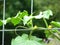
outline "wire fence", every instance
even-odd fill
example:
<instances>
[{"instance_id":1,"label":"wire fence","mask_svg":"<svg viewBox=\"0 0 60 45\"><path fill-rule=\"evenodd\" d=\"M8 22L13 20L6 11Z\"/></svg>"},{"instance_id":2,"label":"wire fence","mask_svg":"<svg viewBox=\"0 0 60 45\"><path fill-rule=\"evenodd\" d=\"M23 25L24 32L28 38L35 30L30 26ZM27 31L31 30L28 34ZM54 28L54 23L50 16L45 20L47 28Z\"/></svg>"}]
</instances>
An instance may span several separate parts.
<instances>
[{"instance_id":1,"label":"wire fence","mask_svg":"<svg viewBox=\"0 0 60 45\"><path fill-rule=\"evenodd\" d=\"M29 31L34 30L32 29L34 28L28 28L26 29L15 29L17 30L13 29L4 29L5 32L6 31ZM44 30L56 30L60 31L60 28L36 28L38 29L34 29L35 30L39 31ZM1 31L3 31L3 30L0 30Z\"/></svg>"}]
</instances>

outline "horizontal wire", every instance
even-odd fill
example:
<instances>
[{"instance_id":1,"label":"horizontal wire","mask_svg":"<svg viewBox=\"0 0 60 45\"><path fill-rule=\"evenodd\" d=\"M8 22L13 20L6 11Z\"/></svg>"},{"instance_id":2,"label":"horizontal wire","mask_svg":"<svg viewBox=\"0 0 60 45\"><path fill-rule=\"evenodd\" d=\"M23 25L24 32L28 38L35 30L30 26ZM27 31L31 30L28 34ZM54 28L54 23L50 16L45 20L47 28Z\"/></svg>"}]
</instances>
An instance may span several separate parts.
<instances>
[{"instance_id":1,"label":"horizontal wire","mask_svg":"<svg viewBox=\"0 0 60 45\"><path fill-rule=\"evenodd\" d=\"M34 29L38 31L39 30L56 30L60 31L60 28L36 28L38 29ZM32 30L32 28L29 28L25 29L16 29L16 31L28 31ZM15 31L15 29L5 29L4 31ZM4 30L0 30L1 31L2 31Z\"/></svg>"}]
</instances>

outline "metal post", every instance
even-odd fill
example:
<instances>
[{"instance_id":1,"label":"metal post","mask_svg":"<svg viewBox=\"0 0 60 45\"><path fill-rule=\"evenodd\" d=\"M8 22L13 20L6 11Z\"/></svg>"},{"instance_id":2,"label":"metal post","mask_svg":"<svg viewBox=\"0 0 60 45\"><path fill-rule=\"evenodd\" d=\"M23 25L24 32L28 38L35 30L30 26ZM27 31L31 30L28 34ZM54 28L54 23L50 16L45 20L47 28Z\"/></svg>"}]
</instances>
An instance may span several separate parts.
<instances>
[{"instance_id":1,"label":"metal post","mask_svg":"<svg viewBox=\"0 0 60 45\"><path fill-rule=\"evenodd\" d=\"M5 0L3 0L3 22L5 19ZM4 29L5 27L3 23L3 25L2 36L2 45L4 45Z\"/></svg>"}]
</instances>

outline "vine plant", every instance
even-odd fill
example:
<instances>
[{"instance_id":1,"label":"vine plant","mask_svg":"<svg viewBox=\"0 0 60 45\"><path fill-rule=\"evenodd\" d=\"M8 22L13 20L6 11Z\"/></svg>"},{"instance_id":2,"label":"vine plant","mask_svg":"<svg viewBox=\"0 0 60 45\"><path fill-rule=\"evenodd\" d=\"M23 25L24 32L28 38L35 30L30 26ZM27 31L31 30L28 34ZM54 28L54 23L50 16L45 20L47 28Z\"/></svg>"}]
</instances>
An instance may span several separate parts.
<instances>
[{"instance_id":1,"label":"vine plant","mask_svg":"<svg viewBox=\"0 0 60 45\"><path fill-rule=\"evenodd\" d=\"M60 40L60 37L54 34L54 32L58 32L60 34L58 31L59 30L49 30L50 27L51 28L52 28L51 25L55 27L55 28L60 27L60 22L52 21L50 25L49 26L46 20L46 19L49 20L49 17L52 16L53 16L53 14L51 10L47 10L42 12L41 11L39 15L33 16L33 14L29 15L27 11L23 10L25 11L21 12L19 11L15 17L8 18L5 20L0 20L0 26L2 26L4 24L5 25L10 22L15 26L21 22L23 22L24 28L26 24L31 31L29 35L25 34L21 35L23 36L18 36L14 39L12 39L11 45L45 45L41 38L37 38L36 36L32 36L32 34L34 30L40 28L37 26L33 26L33 21L31 20L36 19L42 19L44 22L46 26L46 27L48 30L46 30L45 31L47 39L49 36L49 34L51 34Z\"/></svg>"}]
</instances>

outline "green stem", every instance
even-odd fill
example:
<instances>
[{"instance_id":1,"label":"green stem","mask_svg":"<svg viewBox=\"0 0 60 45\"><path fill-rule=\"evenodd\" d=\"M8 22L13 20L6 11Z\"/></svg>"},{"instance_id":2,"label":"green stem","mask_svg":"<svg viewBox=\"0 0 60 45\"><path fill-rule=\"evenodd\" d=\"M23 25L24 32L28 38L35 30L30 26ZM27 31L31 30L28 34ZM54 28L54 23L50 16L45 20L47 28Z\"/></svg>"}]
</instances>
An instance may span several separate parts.
<instances>
[{"instance_id":1,"label":"green stem","mask_svg":"<svg viewBox=\"0 0 60 45\"><path fill-rule=\"evenodd\" d=\"M45 21L46 28L48 28L48 24L45 18L43 18L44 23Z\"/></svg>"},{"instance_id":2,"label":"green stem","mask_svg":"<svg viewBox=\"0 0 60 45\"><path fill-rule=\"evenodd\" d=\"M56 38L60 40L60 37L59 37L52 32L53 31L47 30L52 34L53 34ZM43 18L44 23L45 21L46 28L48 28L48 24L45 18Z\"/></svg>"},{"instance_id":3,"label":"green stem","mask_svg":"<svg viewBox=\"0 0 60 45\"><path fill-rule=\"evenodd\" d=\"M21 26L17 26L15 29L15 34L18 35L20 34L17 34L16 30L18 29L16 28L21 28L21 27L26 29L28 27Z\"/></svg>"},{"instance_id":4,"label":"green stem","mask_svg":"<svg viewBox=\"0 0 60 45\"><path fill-rule=\"evenodd\" d=\"M33 31L33 30L31 30L29 36L29 40L32 35ZM33 23L31 18L30 22L31 20L31 28L33 28ZM32 14L31 15L32 17Z\"/></svg>"}]
</instances>

